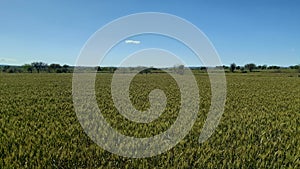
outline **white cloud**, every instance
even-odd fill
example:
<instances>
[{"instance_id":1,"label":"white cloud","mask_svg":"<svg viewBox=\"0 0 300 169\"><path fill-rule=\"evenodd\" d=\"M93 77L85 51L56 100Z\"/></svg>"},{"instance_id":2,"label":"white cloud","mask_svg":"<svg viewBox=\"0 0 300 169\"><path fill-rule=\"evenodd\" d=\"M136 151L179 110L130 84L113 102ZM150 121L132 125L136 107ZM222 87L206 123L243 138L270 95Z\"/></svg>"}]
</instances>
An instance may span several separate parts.
<instances>
[{"instance_id":1,"label":"white cloud","mask_svg":"<svg viewBox=\"0 0 300 169\"><path fill-rule=\"evenodd\" d=\"M16 59L8 58L0 58L0 63L12 63L16 62Z\"/></svg>"},{"instance_id":2,"label":"white cloud","mask_svg":"<svg viewBox=\"0 0 300 169\"><path fill-rule=\"evenodd\" d=\"M140 44L142 42L135 40L125 40L125 43L128 44Z\"/></svg>"}]
</instances>

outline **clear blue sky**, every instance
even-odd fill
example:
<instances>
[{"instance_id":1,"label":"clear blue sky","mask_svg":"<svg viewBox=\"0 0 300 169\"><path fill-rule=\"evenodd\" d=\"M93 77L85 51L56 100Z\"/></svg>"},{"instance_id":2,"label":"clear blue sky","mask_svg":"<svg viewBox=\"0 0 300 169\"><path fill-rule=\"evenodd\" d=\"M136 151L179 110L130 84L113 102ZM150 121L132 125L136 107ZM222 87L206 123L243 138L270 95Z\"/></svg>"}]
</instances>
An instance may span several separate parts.
<instances>
[{"instance_id":1,"label":"clear blue sky","mask_svg":"<svg viewBox=\"0 0 300 169\"><path fill-rule=\"evenodd\" d=\"M234 62L240 66L250 62L258 64L277 65L286 66L300 64L300 1L296 0L225 0L188 1L180 0L124 0L90 1L32 0L0 0L0 64L20 65L34 61L42 61L48 63L54 63L74 65L81 48L92 34L106 24L122 16L139 12L160 12L173 14L188 20L202 30L212 42L219 53L222 63L226 65ZM153 47L168 47L172 52L177 53L185 50L178 47L170 47L170 45L179 45L175 42L164 45L164 38L148 36L132 38L141 42L140 44L119 44L105 60L105 65L115 65L119 61L118 54L128 54L142 48ZM150 43L154 40L161 42L158 46ZM189 65L193 65L193 59L186 58ZM119 53L117 50L120 45Z\"/></svg>"}]
</instances>

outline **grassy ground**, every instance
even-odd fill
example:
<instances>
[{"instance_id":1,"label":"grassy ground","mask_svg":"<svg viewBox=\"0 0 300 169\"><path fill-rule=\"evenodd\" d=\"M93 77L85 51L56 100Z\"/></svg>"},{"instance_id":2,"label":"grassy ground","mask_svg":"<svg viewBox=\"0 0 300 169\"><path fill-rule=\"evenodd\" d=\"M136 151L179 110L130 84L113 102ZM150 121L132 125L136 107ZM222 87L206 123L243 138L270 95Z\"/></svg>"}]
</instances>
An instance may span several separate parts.
<instances>
[{"instance_id":1,"label":"grassy ground","mask_svg":"<svg viewBox=\"0 0 300 169\"><path fill-rule=\"evenodd\" d=\"M195 74L199 87L201 98L198 118L192 129L186 137L172 149L160 155L143 159L135 159L120 157L104 150L95 144L84 132L77 119L72 102L72 74L6 74L2 73L0 79L0 168L119 168L249 168L300 168L300 79L297 74L249 73L243 74L239 73L227 74L227 99L224 113L220 123L212 137L203 144L198 144L198 138L205 120L210 104L210 86L208 77L203 73ZM158 87L166 91L169 101L166 110L160 119L148 124L137 124L129 121L120 115L114 107L110 94L110 88L111 74L98 74L96 84L96 94L100 109L113 127L123 134L139 137L146 137L158 134L170 127L175 120L178 113L178 106L180 94L174 80L165 74L157 74L139 75L133 80L131 90L131 98L136 108L143 110L148 108L147 95L151 90Z\"/></svg>"}]
</instances>

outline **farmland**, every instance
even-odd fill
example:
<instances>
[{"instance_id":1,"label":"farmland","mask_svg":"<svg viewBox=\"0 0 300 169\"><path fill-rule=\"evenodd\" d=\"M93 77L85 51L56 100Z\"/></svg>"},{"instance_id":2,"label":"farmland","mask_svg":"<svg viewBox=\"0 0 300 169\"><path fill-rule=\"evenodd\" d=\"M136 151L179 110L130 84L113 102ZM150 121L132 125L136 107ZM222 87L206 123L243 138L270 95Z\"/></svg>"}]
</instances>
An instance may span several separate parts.
<instances>
[{"instance_id":1,"label":"farmland","mask_svg":"<svg viewBox=\"0 0 300 169\"><path fill-rule=\"evenodd\" d=\"M199 144L198 139L210 106L210 85L208 76L204 73L199 73L195 75L199 88L200 100L198 118L189 134L178 144L170 150L162 154L149 158L139 159L120 157L104 150L92 141L85 133L77 119L72 100L72 74L68 73L57 74L43 73L37 74L24 73L12 74L0 73L0 168L121 168L242 168L300 168L300 78L296 75L268 73L230 73L226 74L227 82L227 96L224 114L214 134L206 142ZM174 80L168 74L139 74L133 80L130 88L131 100L136 109L143 110L149 109L148 95L151 90L159 88L165 91L168 101L164 112L159 119L147 124L137 124L126 119L116 111L110 93L110 86L112 74L106 73L98 73L96 83L96 94L99 107L107 121L122 134L137 137L147 137L156 135L168 129L175 121L179 111L180 95L178 88Z\"/></svg>"}]
</instances>

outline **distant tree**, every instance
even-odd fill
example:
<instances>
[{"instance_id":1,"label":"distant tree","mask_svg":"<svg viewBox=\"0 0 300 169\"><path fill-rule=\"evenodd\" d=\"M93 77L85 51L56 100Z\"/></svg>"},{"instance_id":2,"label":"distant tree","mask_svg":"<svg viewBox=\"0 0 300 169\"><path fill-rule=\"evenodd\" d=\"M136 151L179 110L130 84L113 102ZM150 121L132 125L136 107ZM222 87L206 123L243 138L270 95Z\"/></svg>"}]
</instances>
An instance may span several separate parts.
<instances>
[{"instance_id":1,"label":"distant tree","mask_svg":"<svg viewBox=\"0 0 300 169\"><path fill-rule=\"evenodd\" d=\"M97 72L103 71L101 70L103 69L99 66L97 66L96 65L95 70L97 70Z\"/></svg>"},{"instance_id":2,"label":"distant tree","mask_svg":"<svg viewBox=\"0 0 300 169\"><path fill-rule=\"evenodd\" d=\"M68 73L69 72L69 68L70 66L66 64L64 64L62 70L63 73Z\"/></svg>"},{"instance_id":3,"label":"distant tree","mask_svg":"<svg viewBox=\"0 0 300 169\"><path fill-rule=\"evenodd\" d=\"M139 72L141 74L146 74L151 73L151 68L147 68Z\"/></svg>"},{"instance_id":4,"label":"distant tree","mask_svg":"<svg viewBox=\"0 0 300 169\"><path fill-rule=\"evenodd\" d=\"M10 66L4 66L2 71L4 72L8 72L10 68Z\"/></svg>"},{"instance_id":5,"label":"distant tree","mask_svg":"<svg viewBox=\"0 0 300 169\"><path fill-rule=\"evenodd\" d=\"M42 62L34 62L30 64L32 65L32 67L36 69L39 74L41 70L45 70L48 66L46 63Z\"/></svg>"},{"instance_id":6,"label":"distant tree","mask_svg":"<svg viewBox=\"0 0 300 169\"><path fill-rule=\"evenodd\" d=\"M298 73L300 73L300 64L296 66L298 67ZM299 78L299 75L298 76Z\"/></svg>"},{"instance_id":7,"label":"distant tree","mask_svg":"<svg viewBox=\"0 0 300 169\"><path fill-rule=\"evenodd\" d=\"M297 65L289 66L290 69L295 69L297 73L300 73L300 64ZM300 77L300 74L297 76Z\"/></svg>"},{"instance_id":8,"label":"distant tree","mask_svg":"<svg viewBox=\"0 0 300 169\"><path fill-rule=\"evenodd\" d=\"M161 70L152 66L149 68L149 73L153 73L154 72L159 71Z\"/></svg>"},{"instance_id":9,"label":"distant tree","mask_svg":"<svg viewBox=\"0 0 300 169\"><path fill-rule=\"evenodd\" d=\"M240 70L241 68L241 66L236 66L236 70Z\"/></svg>"},{"instance_id":10,"label":"distant tree","mask_svg":"<svg viewBox=\"0 0 300 169\"><path fill-rule=\"evenodd\" d=\"M10 68L8 71L8 73L16 73L16 69L14 68Z\"/></svg>"},{"instance_id":11,"label":"distant tree","mask_svg":"<svg viewBox=\"0 0 300 169\"><path fill-rule=\"evenodd\" d=\"M199 70L206 71L207 71L207 67L203 66L199 68L201 69Z\"/></svg>"},{"instance_id":12,"label":"distant tree","mask_svg":"<svg viewBox=\"0 0 300 169\"><path fill-rule=\"evenodd\" d=\"M110 73L114 73L117 69L116 67L110 67L108 68Z\"/></svg>"},{"instance_id":13,"label":"distant tree","mask_svg":"<svg viewBox=\"0 0 300 169\"><path fill-rule=\"evenodd\" d=\"M252 70L256 68L256 65L254 63L250 63L245 65L245 69L247 69L251 72L254 71Z\"/></svg>"},{"instance_id":14,"label":"distant tree","mask_svg":"<svg viewBox=\"0 0 300 169\"><path fill-rule=\"evenodd\" d=\"M62 65L53 63L51 64L50 64L49 68L54 69L54 70L57 69L61 68L61 66Z\"/></svg>"},{"instance_id":15,"label":"distant tree","mask_svg":"<svg viewBox=\"0 0 300 169\"><path fill-rule=\"evenodd\" d=\"M63 68L69 68L70 66L66 64L65 65L64 63Z\"/></svg>"},{"instance_id":16,"label":"distant tree","mask_svg":"<svg viewBox=\"0 0 300 169\"><path fill-rule=\"evenodd\" d=\"M244 68L243 66L241 67L240 68L241 73L247 73L247 70L245 70L245 66Z\"/></svg>"},{"instance_id":17,"label":"distant tree","mask_svg":"<svg viewBox=\"0 0 300 169\"><path fill-rule=\"evenodd\" d=\"M266 69L280 69L280 67L278 66L270 66Z\"/></svg>"},{"instance_id":18,"label":"distant tree","mask_svg":"<svg viewBox=\"0 0 300 169\"><path fill-rule=\"evenodd\" d=\"M230 71L233 72L234 72L236 68L236 64L234 63L233 62L230 66Z\"/></svg>"},{"instance_id":19,"label":"distant tree","mask_svg":"<svg viewBox=\"0 0 300 169\"><path fill-rule=\"evenodd\" d=\"M221 66L224 68L222 69L229 69L231 68L225 65Z\"/></svg>"},{"instance_id":20,"label":"distant tree","mask_svg":"<svg viewBox=\"0 0 300 169\"><path fill-rule=\"evenodd\" d=\"M26 71L32 73L33 69L32 65L28 64L24 64L22 67L24 71Z\"/></svg>"},{"instance_id":21,"label":"distant tree","mask_svg":"<svg viewBox=\"0 0 300 169\"><path fill-rule=\"evenodd\" d=\"M118 67L101 67L101 71L103 72L110 73L114 73L115 70L116 72L117 68Z\"/></svg>"},{"instance_id":22,"label":"distant tree","mask_svg":"<svg viewBox=\"0 0 300 169\"><path fill-rule=\"evenodd\" d=\"M184 65L175 65L173 69L174 69L174 73L180 74L183 75L184 73L184 68L185 70Z\"/></svg>"},{"instance_id":23,"label":"distant tree","mask_svg":"<svg viewBox=\"0 0 300 169\"><path fill-rule=\"evenodd\" d=\"M263 70L267 69L267 65L264 65L260 68Z\"/></svg>"},{"instance_id":24,"label":"distant tree","mask_svg":"<svg viewBox=\"0 0 300 169\"><path fill-rule=\"evenodd\" d=\"M184 65L180 65L178 66L179 74L183 75L184 73L184 69L185 69Z\"/></svg>"},{"instance_id":25,"label":"distant tree","mask_svg":"<svg viewBox=\"0 0 300 169\"><path fill-rule=\"evenodd\" d=\"M51 63L53 64L50 64L48 69L49 71L47 72L52 72L61 73L61 68L63 67L59 64Z\"/></svg>"}]
</instances>

